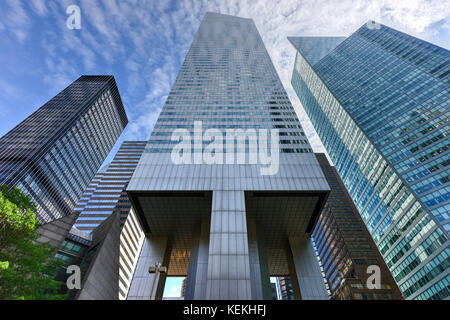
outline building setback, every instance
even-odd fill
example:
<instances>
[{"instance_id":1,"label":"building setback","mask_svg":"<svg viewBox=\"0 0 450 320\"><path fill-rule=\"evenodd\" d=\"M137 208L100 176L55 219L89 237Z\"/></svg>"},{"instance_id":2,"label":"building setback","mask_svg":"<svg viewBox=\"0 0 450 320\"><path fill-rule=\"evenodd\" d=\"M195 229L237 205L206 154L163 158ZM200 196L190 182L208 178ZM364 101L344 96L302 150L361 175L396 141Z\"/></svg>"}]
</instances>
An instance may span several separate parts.
<instances>
[{"instance_id":1,"label":"building setback","mask_svg":"<svg viewBox=\"0 0 450 320\"><path fill-rule=\"evenodd\" d=\"M119 214L120 228L119 277L119 299L126 299L131 280L142 245L144 237L143 231L135 215L131 209L131 205L127 194L125 190L147 143L146 141L124 141L111 162L97 173L83 195L75 210L78 217L74 225L77 229L88 233L92 232L115 212Z\"/></svg>"},{"instance_id":2,"label":"building setback","mask_svg":"<svg viewBox=\"0 0 450 320\"><path fill-rule=\"evenodd\" d=\"M253 21L248 19L213 13L206 13L155 126L149 141L127 189L130 199L146 235L127 299L161 299L166 276L187 276L185 300L200 299L272 299L270 276L292 276L297 298L308 299L328 299L320 269L309 237L329 191L328 185ZM218 143L217 159L226 157L227 161L208 164L202 151L208 151L207 134L215 133L218 142L224 133L235 129L248 130L245 139L249 142L243 149L237 148L233 139L231 148L226 150ZM193 146L194 154L184 153L192 162L179 163L173 159L173 152L180 139L171 135L178 129L184 133L181 138L193 136L195 141L186 143L187 148ZM264 171L270 166L264 161L250 162L249 157L257 150L261 152L271 151L274 157L279 153L279 162L273 158L274 171ZM250 144L250 137L258 134L270 136L270 143ZM168 268L167 273L148 273L149 267L160 263ZM236 154L245 154L245 161L238 161ZM203 143L196 139L205 135Z\"/></svg>"},{"instance_id":3,"label":"building setback","mask_svg":"<svg viewBox=\"0 0 450 320\"><path fill-rule=\"evenodd\" d=\"M0 139L0 184L19 187L23 192L31 196L37 207L37 218L42 223L47 223L73 213L73 209L87 186L107 156L127 124L128 120L113 76L82 76L37 110Z\"/></svg>"},{"instance_id":4,"label":"building setback","mask_svg":"<svg viewBox=\"0 0 450 320\"><path fill-rule=\"evenodd\" d=\"M297 50L292 84L351 197L405 298L410 299L444 299L450 297L450 251L449 242L450 202L448 125L450 105L450 55L449 51L380 24L367 23L345 40L308 37L288 38Z\"/></svg>"},{"instance_id":5,"label":"building setback","mask_svg":"<svg viewBox=\"0 0 450 320\"><path fill-rule=\"evenodd\" d=\"M376 246L370 234L367 230L357 210L335 168L330 165L325 154L315 154L330 185L331 191L312 236L320 259L331 294L332 299L347 300L380 300L403 299L399 289ZM369 270L369 266L378 266L380 270L380 289L367 288L367 279L374 272Z\"/></svg>"},{"instance_id":6,"label":"building setback","mask_svg":"<svg viewBox=\"0 0 450 320\"><path fill-rule=\"evenodd\" d=\"M116 210L120 210L120 219L123 227L131 207L128 197L125 190L127 186L146 145L147 141L124 141L111 162L102 168L94 177L80 199L74 210L79 216L75 223L76 228L89 233L110 216Z\"/></svg>"}]
</instances>

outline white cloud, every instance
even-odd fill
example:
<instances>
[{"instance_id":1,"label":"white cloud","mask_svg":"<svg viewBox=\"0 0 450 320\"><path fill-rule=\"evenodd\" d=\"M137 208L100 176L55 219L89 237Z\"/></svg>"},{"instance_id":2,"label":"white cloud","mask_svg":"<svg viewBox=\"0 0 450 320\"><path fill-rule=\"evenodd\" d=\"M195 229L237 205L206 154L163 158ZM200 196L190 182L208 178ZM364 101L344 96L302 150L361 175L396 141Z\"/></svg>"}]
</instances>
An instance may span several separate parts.
<instances>
[{"instance_id":1,"label":"white cloud","mask_svg":"<svg viewBox=\"0 0 450 320\"><path fill-rule=\"evenodd\" d=\"M20 0L7 0L8 8L3 8L0 12L0 18L5 28L9 30L13 34L14 34L19 42L24 42L27 38L30 26L30 20L24 9Z\"/></svg>"},{"instance_id":2,"label":"white cloud","mask_svg":"<svg viewBox=\"0 0 450 320\"><path fill-rule=\"evenodd\" d=\"M116 8L115 1L111 1L111 13L125 26L126 32L135 45L132 57L126 63L130 73L130 90L145 82L147 93L144 99L136 106L143 114L137 117L137 122L130 125L129 134L133 136L139 136L139 131L150 133L150 124L154 123L161 107L175 79L177 69L192 41L201 19L206 10L250 18L254 20L283 83L301 120L302 125L309 136L311 144L316 151L323 152L324 148L293 90L290 82L295 56L295 51L287 40L287 36L308 35L348 36L366 22L373 19L417 36L427 37L427 28L436 22L450 15L449 8L444 1L430 0L418 0L396 1L343 0L339 1L311 0L300 1L296 0L243 0L211 1L183 0L176 2L176 10L169 11L165 1L141 4L131 8L122 1L120 13ZM148 52L149 42L157 39L164 44ZM125 24L130 21L139 21L137 29ZM138 64L143 64L139 71Z\"/></svg>"},{"instance_id":3,"label":"white cloud","mask_svg":"<svg viewBox=\"0 0 450 320\"><path fill-rule=\"evenodd\" d=\"M46 67L49 71L44 75L43 80L50 88L50 89L55 95L62 90L77 78L79 74L78 74L77 70L70 62L63 58L50 57L45 60Z\"/></svg>"},{"instance_id":4,"label":"white cloud","mask_svg":"<svg viewBox=\"0 0 450 320\"><path fill-rule=\"evenodd\" d=\"M31 4L33 9L38 15L42 17L46 16L47 12L47 8L44 0L31 0Z\"/></svg>"},{"instance_id":5,"label":"white cloud","mask_svg":"<svg viewBox=\"0 0 450 320\"><path fill-rule=\"evenodd\" d=\"M445 0L302 0L179 0L175 1L97 0L80 0L82 19L82 30L70 31L65 28L66 15L65 10L72 0L62 0L55 2L40 0L3 0L0 12L0 30L7 30L22 43L26 40L32 24L24 8L24 2L40 17L45 17L44 22L54 21L53 29L44 30L46 37L40 41L48 55L45 81L52 90L60 89L78 77L80 73L92 70L115 73L122 69L126 70L120 76L128 80L119 88L126 103L131 122L125 134L127 138L146 139L173 84L179 68L206 11L211 11L253 18L275 66L308 135L312 137L310 141L316 150L322 150L320 142L292 88L290 82L296 52L287 40L287 36L306 35L348 36L367 21L375 18L381 22L425 39L434 31L429 28L437 22L447 19L441 29L450 28L450 7ZM100 70L98 64L107 66ZM61 52L67 55L61 59Z\"/></svg>"}]
</instances>

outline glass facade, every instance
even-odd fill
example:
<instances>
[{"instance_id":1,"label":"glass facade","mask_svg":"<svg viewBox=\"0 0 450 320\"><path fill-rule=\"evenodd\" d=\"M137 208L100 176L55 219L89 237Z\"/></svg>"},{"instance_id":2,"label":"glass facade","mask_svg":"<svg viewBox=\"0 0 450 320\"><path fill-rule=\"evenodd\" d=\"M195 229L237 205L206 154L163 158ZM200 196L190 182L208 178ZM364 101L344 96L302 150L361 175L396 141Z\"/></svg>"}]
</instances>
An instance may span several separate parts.
<instances>
[{"instance_id":1,"label":"glass facade","mask_svg":"<svg viewBox=\"0 0 450 320\"><path fill-rule=\"evenodd\" d=\"M67 273L67 268L74 265L79 266L81 274L81 282L88 270L92 260L96 252L97 247L91 248L92 240L87 234L79 233L69 233L64 241L63 241L55 255L56 260L62 261L62 266L58 268L54 279L63 283L60 289L59 293L68 293L68 299L74 299L74 298L78 290L69 290L66 284L67 280L72 273Z\"/></svg>"},{"instance_id":2,"label":"glass facade","mask_svg":"<svg viewBox=\"0 0 450 320\"><path fill-rule=\"evenodd\" d=\"M40 222L46 223L72 213L74 207L127 124L127 118L114 78L110 76L82 76L23 121L0 139L0 183L18 187L31 196L37 205L37 217Z\"/></svg>"},{"instance_id":3,"label":"glass facade","mask_svg":"<svg viewBox=\"0 0 450 320\"><path fill-rule=\"evenodd\" d=\"M298 49L292 80L293 86L363 219L405 297L409 299L443 299L450 296L449 254L450 186L448 179L449 152L448 133L450 94L450 52L444 49L381 25L377 29L366 25L332 49L328 48L328 53L316 62ZM301 41L290 39L294 46L301 46Z\"/></svg>"},{"instance_id":4,"label":"glass facade","mask_svg":"<svg viewBox=\"0 0 450 320\"><path fill-rule=\"evenodd\" d=\"M202 130L213 129L280 129L280 151L286 153L312 153L312 150L299 123L297 116L289 100L253 21L247 19L211 13L207 13L204 18L165 104L154 128L146 150L149 153L170 153L179 141L170 141L173 131L181 128L188 129L192 134L194 127L194 121L203 121Z\"/></svg>"},{"instance_id":5,"label":"glass facade","mask_svg":"<svg viewBox=\"0 0 450 320\"><path fill-rule=\"evenodd\" d=\"M324 154L316 154L318 160L331 188L331 192L312 235L317 252L332 299L345 300L380 300L403 299L399 289L362 220L335 168L331 166ZM379 266L381 274L381 285L380 289L367 288L366 282L371 273L366 272L371 265Z\"/></svg>"}]
</instances>

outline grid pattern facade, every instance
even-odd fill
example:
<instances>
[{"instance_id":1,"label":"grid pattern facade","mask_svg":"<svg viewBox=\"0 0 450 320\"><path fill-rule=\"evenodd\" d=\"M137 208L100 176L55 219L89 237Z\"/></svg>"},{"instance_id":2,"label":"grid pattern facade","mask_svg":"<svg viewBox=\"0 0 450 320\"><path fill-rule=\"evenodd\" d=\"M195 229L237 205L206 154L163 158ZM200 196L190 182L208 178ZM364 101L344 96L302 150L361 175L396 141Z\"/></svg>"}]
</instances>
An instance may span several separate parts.
<instances>
[{"instance_id":1,"label":"grid pattern facade","mask_svg":"<svg viewBox=\"0 0 450 320\"><path fill-rule=\"evenodd\" d=\"M443 299L450 296L449 217L450 210L448 172L449 157L448 146L448 127L450 95L450 52L382 25L377 29L365 25L312 66L298 51L292 81L294 88L327 150L364 221L405 297L409 299Z\"/></svg>"},{"instance_id":2,"label":"grid pattern facade","mask_svg":"<svg viewBox=\"0 0 450 320\"><path fill-rule=\"evenodd\" d=\"M330 166L324 154L316 154L323 171L331 188L331 192L312 235L314 239L317 252L333 299L353 299L378 300L403 299L391 274L366 228L335 168ZM382 275L381 289L367 289L366 282L368 276L367 269L371 265L379 265Z\"/></svg>"},{"instance_id":3,"label":"grid pattern facade","mask_svg":"<svg viewBox=\"0 0 450 320\"><path fill-rule=\"evenodd\" d=\"M252 20L211 13L207 13L179 72L176 80L151 135L146 152L153 153L170 153L177 141L171 141L172 132L176 129L184 128L193 133L194 121L203 121L203 130L212 129L279 129L281 153L311 153L312 150L299 123L298 119L278 76L255 25Z\"/></svg>"},{"instance_id":4,"label":"grid pattern facade","mask_svg":"<svg viewBox=\"0 0 450 320\"><path fill-rule=\"evenodd\" d=\"M136 215L133 210L130 210L120 235L119 262L119 299L124 301L127 297L131 283L141 250L145 236L140 225Z\"/></svg>"},{"instance_id":5,"label":"grid pattern facade","mask_svg":"<svg viewBox=\"0 0 450 320\"><path fill-rule=\"evenodd\" d=\"M76 228L89 233L110 216L117 208L120 212L120 216L121 226L123 226L127 218L131 205L125 190L144 150L146 145L146 141L124 141L120 147L112 161L97 173L87 188L74 210L79 216L75 224Z\"/></svg>"},{"instance_id":6,"label":"grid pattern facade","mask_svg":"<svg viewBox=\"0 0 450 320\"><path fill-rule=\"evenodd\" d=\"M24 192L32 197L37 206L37 217L40 222L46 223L70 214L84 191L120 135L128 122L115 81L113 76L82 76L23 121L0 139L0 183L19 187Z\"/></svg>"}]
</instances>

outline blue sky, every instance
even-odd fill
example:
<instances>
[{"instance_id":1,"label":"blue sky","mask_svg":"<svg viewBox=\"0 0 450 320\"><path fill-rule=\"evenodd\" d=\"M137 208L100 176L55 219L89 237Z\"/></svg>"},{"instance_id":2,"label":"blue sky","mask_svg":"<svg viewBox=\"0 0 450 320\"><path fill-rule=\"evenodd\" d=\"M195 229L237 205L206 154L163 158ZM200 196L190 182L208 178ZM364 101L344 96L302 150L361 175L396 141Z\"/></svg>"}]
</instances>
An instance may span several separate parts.
<instances>
[{"instance_id":1,"label":"blue sky","mask_svg":"<svg viewBox=\"0 0 450 320\"><path fill-rule=\"evenodd\" d=\"M302 35L347 36L367 21L373 19L446 48L450 50L450 6L447 0L339 0L328 1L320 0L240 0L218 1L184 0L169 1L165 0L142 1L132 0L0 0L0 136L4 134L82 74L111 74L115 76L130 122L108 158L112 157L122 140L147 140L202 18L206 11L225 13L254 19L256 24L315 151L323 151L321 144L291 87L290 80L295 52L285 37ZM66 26L66 8L73 3L81 8L81 30L69 30ZM166 289L167 295L178 296L182 278L169 280Z\"/></svg>"},{"instance_id":2,"label":"blue sky","mask_svg":"<svg viewBox=\"0 0 450 320\"><path fill-rule=\"evenodd\" d=\"M180 66L205 12L211 11L237 15L254 19L286 89L316 152L324 150L291 87L290 80L295 52L285 37L302 35L347 36L368 20L373 19L450 49L450 7L447 0L393 0L389 1L355 0L233 0L223 1L179 0L174 1L162 0L143 1L133 0L1 0L0 5L0 115L1 120L0 135L4 134L82 74L113 74L116 79L130 122L108 159L112 157L121 141L134 139L143 140L147 139L173 83ZM73 3L81 8L81 30L69 30L66 26L66 8Z\"/></svg>"},{"instance_id":3,"label":"blue sky","mask_svg":"<svg viewBox=\"0 0 450 320\"><path fill-rule=\"evenodd\" d=\"M163 296L166 297L180 297L181 295L181 288L184 277L167 277ZM274 283L276 282L276 278L272 277L271 277L270 281Z\"/></svg>"}]
</instances>

